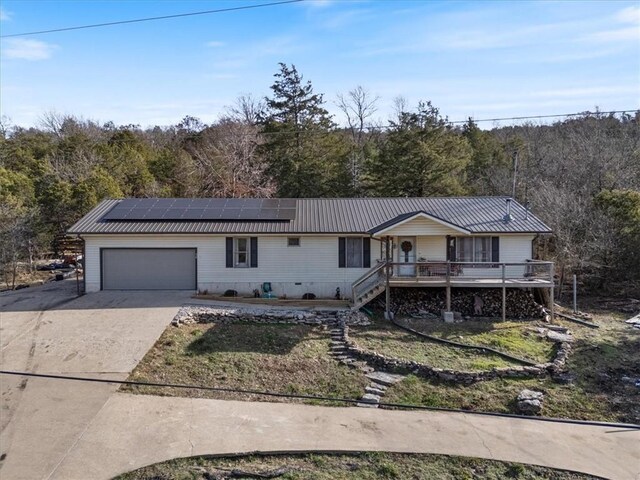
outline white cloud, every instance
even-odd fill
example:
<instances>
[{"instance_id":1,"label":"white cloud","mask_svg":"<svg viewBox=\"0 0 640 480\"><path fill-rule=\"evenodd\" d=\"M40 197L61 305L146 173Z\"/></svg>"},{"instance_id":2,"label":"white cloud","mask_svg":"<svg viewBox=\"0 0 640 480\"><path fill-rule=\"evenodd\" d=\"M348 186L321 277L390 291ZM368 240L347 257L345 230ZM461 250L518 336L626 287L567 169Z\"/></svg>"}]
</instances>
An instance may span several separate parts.
<instances>
[{"instance_id":1,"label":"white cloud","mask_svg":"<svg viewBox=\"0 0 640 480\"><path fill-rule=\"evenodd\" d=\"M219 41L209 41L211 42L207 42L206 45L208 47L214 48L218 48L226 45L224 44L226 43Z\"/></svg>"},{"instance_id":2,"label":"white cloud","mask_svg":"<svg viewBox=\"0 0 640 480\"><path fill-rule=\"evenodd\" d=\"M0 21L4 21L12 19L11 18L11 14L5 10L1 7L0 8Z\"/></svg>"},{"instance_id":3,"label":"white cloud","mask_svg":"<svg viewBox=\"0 0 640 480\"><path fill-rule=\"evenodd\" d=\"M640 25L638 26L628 27L611 30L599 31L585 37L588 40L600 42L612 42L632 40L639 41L640 39Z\"/></svg>"},{"instance_id":4,"label":"white cloud","mask_svg":"<svg viewBox=\"0 0 640 480\"><path fill-rule=\"evenodd\" d=\"M640 24L640 7L636 6L631 6L621 10L616 13L614 18L621 23L629 23Z\"/></svg>"},{"instance_id":5,"label":"white cloud","mask_svg":"<svg viewBox=\"0 0 640 480\"><path fill-rule=\"evenodd\" d=\"M2 55L4 58L11 59L20 59L32 61L45 60L51 57L55 49L58 48L57 45L47 43L42 41L29 39L9 39L3 42Z\"/></svg>"}]
</instances>

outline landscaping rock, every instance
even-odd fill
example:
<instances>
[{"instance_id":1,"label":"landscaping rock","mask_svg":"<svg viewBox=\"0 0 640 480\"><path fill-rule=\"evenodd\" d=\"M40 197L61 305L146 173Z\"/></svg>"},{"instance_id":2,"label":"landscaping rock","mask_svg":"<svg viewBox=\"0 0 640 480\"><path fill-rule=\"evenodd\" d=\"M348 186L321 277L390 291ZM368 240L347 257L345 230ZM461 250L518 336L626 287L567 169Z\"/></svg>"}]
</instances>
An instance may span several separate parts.
<instances>
[{"instance_id":1,"label":"landscaping rock","mask_svg":"<svg viewBox=\"0 0 640 480\"><path fill-rule=\"evenodd\" d=\"M373 372L366 375L369 379L375 382L386 386L390 386L404 379L403 375L394 374L378 371Z\"/></svg>"},{"instance_id":2,"label":"landscaping rock","mask_svg":"<svg viewBox=\"0 0 640 480\"><path fill-rule=\"evenodd\" d=\"M201 323L228 323L237 322L274 323L291 323L313 325L334 325L338 324L351 325L370 325L368 317L361 312L348 309L334 310L301 310L275 309L267 307L253 306L184 306L172 320L172 324L178 326L182 324ZM341 334L339 330L331 332L332 337L339 339Z\"/></svg>"},{"instance_id":3,"label":"landscaping rock","mask_svg":"<svg viewBox=\"0 0 640 480\"><path fill-rule=\"evenodd\" d=\"M384 395L385 391L380 389L374 388L370 386L366 386L368 387L365 387L365 392L369 394L372 394L380 396Z\"/></svg>"},{"instance_id":4,"label":"landscaping rock","mask_svg":"<svg viewBox=\"0 0 640 480\"><path fill-rule=\"evenodd\" d=\"M556 342L564 342L569 343L573 342L573 336L567 332L568 333L560 333L556 331L550 330L546 332L546 337L550 340Z\"/></svg>"},{"instance_id":5,"label":"landscaping rock","mask_svg":"<svg viewBox=\"0 0 640 480\"><path fill-rule=\"evenodd\" d=\"M525 389L520 392L517 398L517 408L520 413L528 415L536 415L541 412L544 396L545 395L541 392Z\"/></svg>"},{"instance_id":6,"label":"landscaping rock","mask_svg":"<svg viewBox=\"0 0 640 480\"><path fill-rule=\"evenodd\" d=\"M372 403L376 404L380 402L380 396L372 393L365 393L361 399L360 398L361 402L368 403Z\"/></svg>"}]
</instances>

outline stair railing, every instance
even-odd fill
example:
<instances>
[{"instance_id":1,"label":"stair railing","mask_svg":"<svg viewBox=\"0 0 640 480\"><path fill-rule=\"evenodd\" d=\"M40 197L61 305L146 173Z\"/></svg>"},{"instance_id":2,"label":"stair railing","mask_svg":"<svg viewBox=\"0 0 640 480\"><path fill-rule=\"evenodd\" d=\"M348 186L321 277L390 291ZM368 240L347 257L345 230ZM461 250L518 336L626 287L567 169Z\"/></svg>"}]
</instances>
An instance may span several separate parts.
<instances>
[{"instance_id":1,"label":"stair railing","mask_svg":"<svg viewBox=\"0 0 640 480\"><path fill-rule=\"evenodd\" d=\"M382 283L385 278L384 269L386 265L386 262L380 262L355 281L352 285L352 300L354 304L357 302L358 298L366 293L376 286Z\"/></svg>"}]
</instances>

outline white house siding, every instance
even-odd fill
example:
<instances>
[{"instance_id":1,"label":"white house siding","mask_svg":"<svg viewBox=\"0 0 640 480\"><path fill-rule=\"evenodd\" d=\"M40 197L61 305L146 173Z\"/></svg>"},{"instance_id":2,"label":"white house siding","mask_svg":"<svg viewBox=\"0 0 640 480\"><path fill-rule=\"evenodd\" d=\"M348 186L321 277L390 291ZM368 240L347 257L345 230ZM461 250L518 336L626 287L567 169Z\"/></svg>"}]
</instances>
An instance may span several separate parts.
<instances>
[{"instance_id":1,"label":"white house siding","mask_svg":"<svg viewBox=\"0 0 640 480\"><path fill-rule=\"evenodd\" d=\"M425 236L423 235L432 236L460 235L460 231L449 227L433 220L423 217L418 217L383 232L376 235L381 236Z\"/></svg>"},{"instance_id":2,"label":"white house siding","mask_svg":"<svg viewBox=\"0 0 640 480\"><path fill-rule=\"evenodd\" d=\"M86 290L90 292L100 290L100 248L197 248L198 289L220 294L229 289L234 289L243 295L251 294L254 289L259 289L263 282L271 282L275 294L296 298L309 291L319 297L332 298L335 294L336 288L340 288L342 295L348 297L351 293L351 284L369 269L363 268L338 268L338 236L301 236L300 247L287 247L287 236L258 236L258 268L226 268L225 236L196 235L125 235L91 236L87 235L85 239L86 267ZM376 241L371 241L371 265L374 266L379 256L379 247Z\"/></svg>"},{"instance_id":3,"label":"white house siding","mask_svg":"<svg viewBox=\"0 0 640 480\"><path fill-rule=\"evenodd\" d=\"M500 261L506 263L516 263L523 262L532 258L532 242L535 235L512 235L500 237ZM521 277L524 273L524 267L519 266L506 267L506 277Z\"/></svg>"},{"instance_id":4,"label":"white house siding","mask_svg":"<svg viewBox=\"0 0 640 480\"><path fill-rule=\"evenodd\" d=\"M418 236L416 240L417 248L417 259L423 258L427 261L446 261L446 237L442 236Z\"/></svg>"}]
</instances>

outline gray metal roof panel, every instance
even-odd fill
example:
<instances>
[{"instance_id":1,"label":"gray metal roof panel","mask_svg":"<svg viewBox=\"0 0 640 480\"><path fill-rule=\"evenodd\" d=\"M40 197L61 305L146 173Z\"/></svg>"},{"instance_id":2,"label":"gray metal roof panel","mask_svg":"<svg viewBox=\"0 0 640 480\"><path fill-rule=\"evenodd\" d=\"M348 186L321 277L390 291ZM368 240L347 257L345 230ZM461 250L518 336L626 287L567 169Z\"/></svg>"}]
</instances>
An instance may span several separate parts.
<instances>
[{"instance_id":1,"label":"gray metal roof panel","mask_svg":"<svg viewBox=\"0 0 640 480\"><path fill-rule=\"evenodd\" d=\"M295 202L297 206L294 220L288 221L238 221L184 220L122 221L116 220L102 221L102 217L121 200L104 200L69 229L69 234L156 233L240 234L259 233L285 234L290 233L365 233L404 215L421 211L474 233L551 233L549 227L518 203L512 200L511 209L512 221L504 222L506 197L427 197L423 198L341 198L285 199L289 202Z\"/></svg>"}]
</instances>

